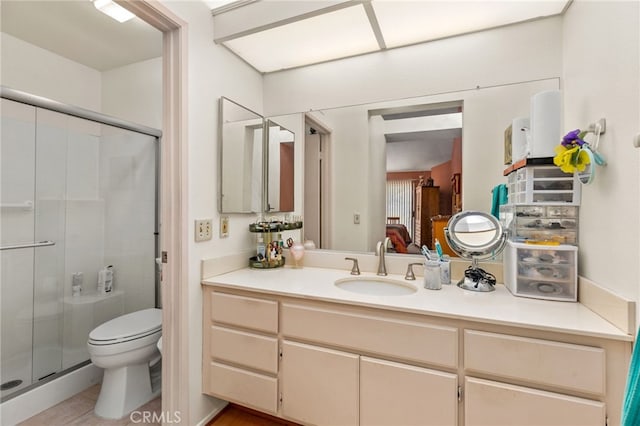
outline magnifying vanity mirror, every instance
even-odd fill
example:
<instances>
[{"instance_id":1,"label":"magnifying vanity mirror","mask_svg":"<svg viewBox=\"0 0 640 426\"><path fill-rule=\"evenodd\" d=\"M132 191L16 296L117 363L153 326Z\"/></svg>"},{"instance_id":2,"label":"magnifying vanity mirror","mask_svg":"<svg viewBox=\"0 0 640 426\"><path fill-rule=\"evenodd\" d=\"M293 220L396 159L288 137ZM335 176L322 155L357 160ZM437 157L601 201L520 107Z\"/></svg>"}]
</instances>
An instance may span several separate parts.
<instances>
[{"instance_id":1,"label":"magnifying vanity mirror","mask_svg":"<svg viewBox=\"0 0 640 426\"><path fill-rule=\"evenodd\" d=\"M472 261L471 266L465 271L465 275L457 285L463 289L486 292L494 290L495 277L478 266L478 260L487 259L498 255L503 249L508 238L500 223L494 216L483 212L475 211L465 211L452 216L444 230L445 237L450 248L461 257Z\"/></svg>"}]
</instances>

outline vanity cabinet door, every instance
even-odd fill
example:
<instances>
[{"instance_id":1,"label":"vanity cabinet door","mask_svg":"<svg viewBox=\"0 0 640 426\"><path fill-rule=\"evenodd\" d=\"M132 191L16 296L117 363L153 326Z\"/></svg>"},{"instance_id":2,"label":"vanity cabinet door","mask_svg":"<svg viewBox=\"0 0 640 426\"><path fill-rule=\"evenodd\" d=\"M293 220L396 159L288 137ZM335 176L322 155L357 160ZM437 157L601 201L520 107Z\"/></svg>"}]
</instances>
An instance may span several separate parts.
<instances>
[{"instance_id":1,"label":"vanity cabinet door","mask_svg":"<svg viewBox=\"0 0 640 426\"><path fill-rule=\"evenodd\" d=\"M282 341L281 382L282 412L284 417L307 424L322 425L358 425L359 355L308 345L291 342Z\"/></svg>"},{"instance_id":2,"label":"vanity cabinet door","mask_svg":"<svg viewBox=\"0 0 640 426\"><path fill-rule=\"evenodd\" d=\"M465 378L465 426L537 426L541 425L550 426L601 426L605 424L605 404L601 402L518 386L474 378Z\"/></svg>"},{"instance_id":3,"label":"vanity cabinet door","mask_svg":"<svg viewBox=\"0 0 640 426\"><path fill-rule=\"evenodd\" d=\"M457 375L363 356L360 362L360 424L368 426L437 426L456 425L458 408L457 387Z\"/></svg>"}]
</instances>

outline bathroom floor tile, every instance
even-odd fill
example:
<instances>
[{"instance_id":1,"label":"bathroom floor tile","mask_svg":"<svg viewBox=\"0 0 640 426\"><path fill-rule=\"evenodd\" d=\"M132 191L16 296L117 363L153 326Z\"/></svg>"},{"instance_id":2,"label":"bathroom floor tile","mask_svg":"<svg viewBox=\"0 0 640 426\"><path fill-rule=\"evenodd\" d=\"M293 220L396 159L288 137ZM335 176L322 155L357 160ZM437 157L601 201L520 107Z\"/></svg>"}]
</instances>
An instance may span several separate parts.
<instances>
[{"instance_id":1,"label":"bathroom floor tile","mask_svg":"<svg viewBox=\"0 0 640 426\"><path fill-rule=\"evenodd\" d=\"M159 420L161 411L161 398L158 397L135 410L140 413L137 417L132 418L128 415L122 419L116 420L110 420L101 418L96 416L93 411L100 391L100 385L95 385L80 393L34 416L19 424L20 426L118 426L139 425L143 415L146 413L147 418L152 419L154 412L158 414L154 417ZM146 422L143 424L151 426L160 425L160 423L154 423Z\"/></svg>"},{"instance_id":2,"label":"bathroom floor tile","mask_svg":"<svg viewBox=\"0 0 640 426\"><path fill-rule=\"evenodd\" d=\"M21 426L37 426L52 425L59 426L71 424L76 419L86 414L93 414L93 410L95 405L95 401L85 396L81 393L70 398L34 416L19 424Z\"/></svg>"}]
</instances>

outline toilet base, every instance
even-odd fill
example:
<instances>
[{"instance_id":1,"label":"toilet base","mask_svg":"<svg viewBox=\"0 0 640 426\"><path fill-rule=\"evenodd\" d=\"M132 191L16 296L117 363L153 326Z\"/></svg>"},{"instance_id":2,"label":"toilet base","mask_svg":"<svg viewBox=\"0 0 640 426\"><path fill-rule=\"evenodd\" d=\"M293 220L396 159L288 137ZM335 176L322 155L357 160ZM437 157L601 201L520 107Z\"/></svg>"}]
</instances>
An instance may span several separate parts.
<instances>
[{"instance_id":1,"label":"toilet base","mask_svg":"<svg viewBox=\"0 0 640 426\"><path fill-rule=\"evenodd\" d=\"M99 396L94 409L95 414L99 417L107 419L121 419L137 408L148 402L156 397L160 394L160 389L152 390L149 364L147 362L139 364L131 365L122 367L105 369L102 385Z\"/></svg>"}]
</instances>

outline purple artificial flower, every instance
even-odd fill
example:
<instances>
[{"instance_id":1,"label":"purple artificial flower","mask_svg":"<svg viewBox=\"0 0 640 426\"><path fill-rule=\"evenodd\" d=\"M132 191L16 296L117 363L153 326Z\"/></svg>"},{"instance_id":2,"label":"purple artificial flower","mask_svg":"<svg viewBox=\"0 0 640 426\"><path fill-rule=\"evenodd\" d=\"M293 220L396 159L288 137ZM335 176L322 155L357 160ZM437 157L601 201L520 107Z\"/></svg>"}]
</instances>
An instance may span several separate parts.
<instances>
[{"instance_id":1,"label":"purple artificial flower","mask_svg":"<svg viewBox=\"0 0 640 426\"><path fill-rule=\"evenodd\" d=\"M584 140L579 137L581 133L579 129L577 129L568 133L562 138L561 145L565 147L569 147L575 145L582 146L585 142Z\"/></svg>"}]
</instances>

